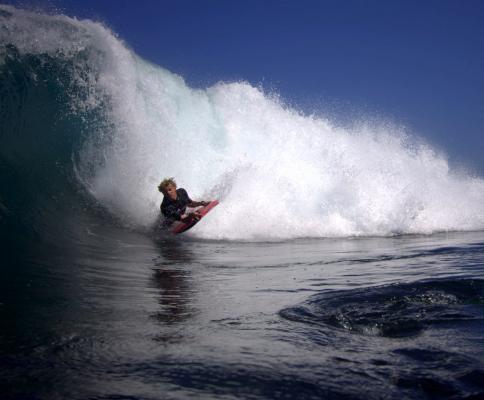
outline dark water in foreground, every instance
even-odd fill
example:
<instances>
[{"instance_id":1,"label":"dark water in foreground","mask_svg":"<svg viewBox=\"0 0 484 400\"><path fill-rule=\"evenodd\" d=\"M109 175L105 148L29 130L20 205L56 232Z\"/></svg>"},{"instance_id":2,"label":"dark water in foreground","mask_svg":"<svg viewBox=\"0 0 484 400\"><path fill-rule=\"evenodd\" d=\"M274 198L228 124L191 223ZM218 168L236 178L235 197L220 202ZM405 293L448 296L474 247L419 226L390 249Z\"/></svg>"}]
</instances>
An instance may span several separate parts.
<instances>
[{"instance_id":1,"label":"dark water in foreground","mask_svg":"<svg viewBox=\"0 0 484 400\"><path fill-rule=\"evenodd\" d=\"M8 267L3 272L0 296L0 376L2 399L202 399L265 398L316 399L326 398L361 399L397 398L401 399L484 398L484 232L376 238L305 240L277 243L244 243L200 241L186 237L179 240L156 239L112 228L92 227L89 240L78 246L31 250L8 257Z\"/></svg>"}]
</instances>

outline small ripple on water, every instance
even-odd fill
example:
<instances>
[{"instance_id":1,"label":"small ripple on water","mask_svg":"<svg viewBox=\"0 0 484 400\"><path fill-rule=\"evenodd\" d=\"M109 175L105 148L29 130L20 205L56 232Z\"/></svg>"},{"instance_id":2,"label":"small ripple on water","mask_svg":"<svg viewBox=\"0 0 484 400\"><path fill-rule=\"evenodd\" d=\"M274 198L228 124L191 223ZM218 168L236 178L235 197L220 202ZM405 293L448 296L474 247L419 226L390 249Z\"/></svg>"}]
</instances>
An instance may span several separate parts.
<instances>
[{"instance_id":1,"label":"small ripple on water","mask_svg":"<svg viewBox=\"0 0 484 400\"><path fill-rule=\"evenodd\" d=\"M316 346L322 346L326 349L339 348L337 359L333 358L336 369L345 369L349 363L358 370L355 361L361 360L368 374L391 380L392 384L400 390L403 397L418 398L464 398L483 395L484 385L481 380L484 375L482 340L479 344L474 339L482 336L484 315L484 280L466 279L462 280L433 280L409 284L391 285L370 288L338 291L328 291L314 295L300 305L283 309L278 313L283 320L298 324L292 328L288 326L287 331L293 343L299 343L301 350L308 341Z\"/></svg>"},{"instance_id":2,"label":"small ripple on water","mask_svg":"<svg viewBox=\"0 0 484 400\"><path fill-rule=\"evenodd\" d=\"M475 310L465 306L478 305L484 305L484 280L458 280L456 281L434 281L412 284L390 285L390 286L341 291L337 292L333 291L315 295L303 305L284 309L280 311L280 316L292 321L323 326L340 328L355 333L388 337L401 337L417 335L429 325L445 322L480 319L484 319L484 307Z\"/></svg>"}]
</instances>

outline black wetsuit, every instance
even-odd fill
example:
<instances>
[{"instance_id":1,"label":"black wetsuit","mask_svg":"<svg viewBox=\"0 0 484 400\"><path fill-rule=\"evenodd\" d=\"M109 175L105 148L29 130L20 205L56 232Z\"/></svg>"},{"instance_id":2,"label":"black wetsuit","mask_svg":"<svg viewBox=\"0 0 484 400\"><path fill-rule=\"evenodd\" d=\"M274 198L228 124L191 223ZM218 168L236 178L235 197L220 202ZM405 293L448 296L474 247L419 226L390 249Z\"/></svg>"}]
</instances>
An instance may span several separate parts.
<instances>
[{"instance_id":1,"label":"black wetsuit","mask_svg":"<svg viewBox=\"0 0 484 400\"><path fill-rule=\"evenodd\" d=\"M166 226L171 225L175 221L179 221L184 213L186 208L192 201L189 197L185 189L180 188L176 190L177 194L177 199L175 200L171 199L168 195L165 195L161 204L160 208L161 212L165 218L163 224Z\"/></svg>"}]
</instances>

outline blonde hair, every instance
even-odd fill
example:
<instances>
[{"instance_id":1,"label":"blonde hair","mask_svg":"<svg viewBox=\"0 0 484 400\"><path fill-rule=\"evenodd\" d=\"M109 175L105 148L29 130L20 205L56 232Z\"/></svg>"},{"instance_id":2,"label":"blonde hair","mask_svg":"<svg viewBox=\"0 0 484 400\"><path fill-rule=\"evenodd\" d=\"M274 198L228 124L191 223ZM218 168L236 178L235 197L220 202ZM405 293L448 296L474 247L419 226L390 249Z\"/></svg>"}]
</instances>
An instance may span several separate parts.
<instances>
[{"instance_id":1,"label":"blonde hair","mask_svg":"<svg viewBox=\"0 0 484 400\"><path fill-rule=\"evenodd\" d=\"M166 189L170 184L175 186L175 187L177 186L175 181L174 178L165 178L158 186L158 190L162 193L164 194Z\"/></svg>"}]
</instances>

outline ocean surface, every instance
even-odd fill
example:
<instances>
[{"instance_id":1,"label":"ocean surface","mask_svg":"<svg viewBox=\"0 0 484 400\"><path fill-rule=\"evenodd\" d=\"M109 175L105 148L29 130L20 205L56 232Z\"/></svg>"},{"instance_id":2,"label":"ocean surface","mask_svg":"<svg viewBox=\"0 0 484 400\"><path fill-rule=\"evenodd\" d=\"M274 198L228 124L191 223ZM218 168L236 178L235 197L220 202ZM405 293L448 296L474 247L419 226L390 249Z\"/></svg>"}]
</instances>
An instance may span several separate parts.
<instances>
[{"instance_id":1,"label":"ocean surface","mask_svg":"<svg viewBox=\"0 0 484 400\"><path fill-rule=\"evenodd\" d=\"M205 89L190 89L181 77L142 59L101 23L0 6L0 400L61 399L484 399L484 179L450 167L445 157L416 136L387 121L362 120L343 127L321 115L308 115L287 105L277 96L244 82L220 83ZM196 200L219 199L221 204L188 233L173 237L160 230L158 181L173 176Z\"/></svg>"}]
</instances>

